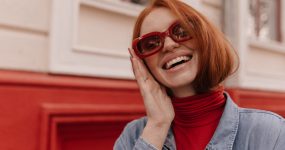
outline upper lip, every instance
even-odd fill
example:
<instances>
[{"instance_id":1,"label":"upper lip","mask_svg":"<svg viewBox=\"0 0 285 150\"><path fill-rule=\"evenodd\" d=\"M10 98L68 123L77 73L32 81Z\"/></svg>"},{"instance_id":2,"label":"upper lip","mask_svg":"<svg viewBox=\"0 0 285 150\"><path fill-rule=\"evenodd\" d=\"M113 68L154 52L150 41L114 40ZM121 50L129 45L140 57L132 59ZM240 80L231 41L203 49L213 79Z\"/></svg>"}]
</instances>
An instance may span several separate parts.
<instances>
[{"instance_id":1,"label":"upper lip","mask_svg":"<svg viewBox=\"0 0 285 150\"><path fill-rule=\"evenodd\" d=\"M171 60L181 56L190 56L194 54L190 51L185 52L187 51L180 51L182 52L170 53L167 54L162 58L160 66L162 66L162 67L168 62Z\"/></svg>"}]
</instances>

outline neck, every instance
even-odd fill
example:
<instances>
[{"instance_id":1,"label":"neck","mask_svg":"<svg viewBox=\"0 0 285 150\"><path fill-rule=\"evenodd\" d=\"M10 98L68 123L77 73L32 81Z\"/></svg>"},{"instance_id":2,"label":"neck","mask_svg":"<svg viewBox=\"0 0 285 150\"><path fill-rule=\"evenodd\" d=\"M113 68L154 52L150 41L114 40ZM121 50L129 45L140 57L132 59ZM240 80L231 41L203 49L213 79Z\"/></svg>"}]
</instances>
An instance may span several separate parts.
<instances>
[{"instance_id":1,"label":"neck","mask_svg":"<svg viewBox=\"0 0 285 150\"><path fill-rule=\"evenodd\" d=\"M192 86L187 86L183 87L175 88L171 89L171 92L173 96L179 98L192 96L197 94L196 93L194 89L193 90Z\"/></svg>"},{"instance_id":2,"label":"neck","mask_svg":"<svg viewBox=\"0 0 285 150\"><path fill-rule=\"evenodd\" d=\"M175 114L174 123L182 125L191 126L195 126L203 124L206 124L221 117L225 103L225 98L223 94L223 88L219 88L219 89L205 93L187 97L180 98L174 97L172 99L172 103L174 108Z\"/></svg>"},{"instance_id":3,"label":"neck","mask_svg":"<svg viewBox=\"0 0 285 150\"><path fill-rule=\"evenodd\" d=\"M185 86L177 88L172 88L171 91L171 95L177 98L182 98L196 95L197 93L193 87L188 85L186 86ZM212 88L208 91L213 91L218 90L222 88L223 90L223 86L222 85L218 85L218 86Z\"/></svg>"}]
</instances>

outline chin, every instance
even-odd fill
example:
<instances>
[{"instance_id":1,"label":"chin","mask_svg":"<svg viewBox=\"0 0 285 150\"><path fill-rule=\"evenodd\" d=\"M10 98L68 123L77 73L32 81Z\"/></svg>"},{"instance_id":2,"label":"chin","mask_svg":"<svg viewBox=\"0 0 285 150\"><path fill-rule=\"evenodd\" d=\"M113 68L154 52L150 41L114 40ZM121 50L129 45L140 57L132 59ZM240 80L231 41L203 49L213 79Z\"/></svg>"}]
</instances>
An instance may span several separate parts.
<instances>
[{"instance_id":1,"label":"chin","mask_svg":"<svg viewBox=\"0 0 285 150\"><path fill-rule=\"evenodd\" d=\"M169 83L167 87L170 89L178 89L183 87L187 87L187 86L191 87L191 84L179 83L174 83L172 84L171 82L170 85Z\"/></svg>"},{"instance_id":2,"label":"chin","mask_svg":"<svg viewBox=\"0 0 285 150\"><path fill-rule=\"evenodd\" d=\"M188 75L188 78L184 79L186 78L180 78L172 80L168 80L164 82L166 87L168 87L170 89L177 89L185 87L190 87L188 88L192 87L192 82L194 79L192 80L190 76L190 79Z\"/></svg>"},{"instance_id":3,"label":"chin","mask_svg":"<svg viewBox=\"0 0 285 150\"><path fill-rule=\"evenodd\" d=\"M179 74L174 76L165 76L164 80L165 82L163 83L166 83L169 87L169 88L173 87L176 88L181 86L190 85L191 85L195 78L194 74L193 74L189 72L184 72L183 74Z\"/></svg>"}]
</instances>

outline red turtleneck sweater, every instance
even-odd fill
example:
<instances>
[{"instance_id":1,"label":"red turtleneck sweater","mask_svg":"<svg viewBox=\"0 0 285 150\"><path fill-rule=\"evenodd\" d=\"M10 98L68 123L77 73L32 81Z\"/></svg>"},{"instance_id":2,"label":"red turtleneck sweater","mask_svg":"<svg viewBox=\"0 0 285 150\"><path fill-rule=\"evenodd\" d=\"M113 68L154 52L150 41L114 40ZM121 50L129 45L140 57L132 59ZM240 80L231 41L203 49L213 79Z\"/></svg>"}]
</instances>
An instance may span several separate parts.
<instances>
[{"instance_id":1,"label":"red turtleneck sweater","mask_svg":"<svg viewBox=\"0 0 285 150\"><path fill-rule=\"evenodd\" d=\"M204 150L207 145L211 139L217 127L223 112L225 104L225 98L223 94L223 88L218 88L217 90L207 93L192 96L181 98L172 98L172 101L175 113L175 117L172 125L176 143L177 150L189 150L187 149L196 150Z\"/></svg>"}]
</instances>

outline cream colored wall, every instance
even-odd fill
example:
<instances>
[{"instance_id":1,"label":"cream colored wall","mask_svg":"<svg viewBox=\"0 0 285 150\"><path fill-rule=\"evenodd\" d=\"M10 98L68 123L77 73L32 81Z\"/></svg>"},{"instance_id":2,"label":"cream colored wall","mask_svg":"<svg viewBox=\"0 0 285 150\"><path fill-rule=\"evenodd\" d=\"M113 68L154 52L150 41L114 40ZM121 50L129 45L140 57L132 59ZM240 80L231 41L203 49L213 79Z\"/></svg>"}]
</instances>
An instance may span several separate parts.
<instances>
[{"instance_id":1,"label":"cream colored wall","mask_svg":"<svg viewBox=\"0 0 285 150\"><path fill-rule=\"evenodd\" d=\"M50 0L28 0L24 1L18 0L0 0L0 54L0 68L3 69L24 70L42 72L46 72L48 63L48 40L50 13L51 13Z\"/></svg>"},{"instance_id":2,"label":"cream colored wall","mask_svg":"<svg viewBox=\"0 0 285 150\"><path fill-rule=\"evenodd\" d=\"M200 0L202 9L201 10L201 11L215 26L221 30L222 30L222 23L223 19L222 12L223 9L222 0Z\"/></svg>"},{"instance_id":3,"label":"cream colored wall","mask_svg":"<svg viewBox=\"0 0 285 150\"><path fill-rule=\"evenodd\" d=\"M111 78L124 78L128 79L133 78L128 56L127 48L130 44L132 28L136 17L141 9L132 5L121 5L118 0L110 0L106 1L98 0L79 0L69 1L47 0L28 0L24 1L16 0L0 0L0 69L25 70L39 72L49 72L59 74L67 74L87 76L97 76ZM234 78L227 82L228 86L245 88L258 89L281 91L285 91L285 50L284 46L268 46L267 43L247 41L242 34L244 30L244 12L238 13L235 21L229 20L230 25L235 24L237 28L233 29L233 44L237 49L240 56L241 64L240 69ZM212 22L220 29L224 30L223 5L223 0L183 0L186 2L194 5ZM111 44L105 45L111 35Z\"/></svg>"},{"instance_id":4,"label":"cream colored wall","mask_svg":"<svg viewBox=\"0 0 285 150\"><path fill-rule=\"evenodd\" d=\"M232 42L239 55L240 63L239 69L235 76L226 82L228 86L246 89L260 90L273 91L285 92L285 67L284 69L285 61L285 40L283 43L266 40L260 40L252 38L247 35L248 18L248 6L247 1L225 1L227 6L225 23L225 32Z\"/></svg>"},{"instance_id":5,"label":"cream colored wall","mask_svg":"<svg viewBox=\"0 0 285 150\"><path fill-rule=\"evenodd\" d=\"M23 70L41 72L50 72L50 59L51 55L50 35L51 29L50 27L52 14L54 9L52 5L53 0L28 0L24 1L16 0L0 0L0 44L0 69ZM221 28L221 14L220 7L221 3L220 0L212 1L214 0L201 0L201 8L207 10L205 14L209 17L214 24ZM87 32L85 27L92 26L93 30L89 30L93 32L99 29L89 24L83 24L86 22L80 22L81 29L77 29L80 31L77 38L80 44L95 46L102 48L103 41L98 43L98 39L95 43L94 41L99 38L98 34ZM96 16L96 11L101 11L93 7L81 7L80 21L94 20L100 20L100 18L93 18L94 16L99 17L101 16ZM105 15L109 15L109 18L113 18L114 24L118 23L115 18L120 18L120 14L111 12L106 11L106 14L101 14L102 20ZM125 16L125 22L119 22L132 28L133 23L127 23L129 22L133 22L135 18ZM123 45L129 45L125 43L131 39L126 37L117 42L117 46L121 44L121 50ZM112 30L116 26L105 26L103 30ZM114 40L112 45L107 45L107 47L111 47L116 44ZM132 35L129 32L126 36ZM93 35L96 38L92 38Z\"/></svg>"},{"instance_id":6,"label":"cream colored wall","mask_svg":"<svg viewBox=\"0 0 285 150\"><path fill-rule=\"evenodd\" d=\"M132 31L132 27L135 21L135 17L128 16L118 13L102 9L100 9L84 5L81 5L79 15L77 29L77 39L75 44L80 46L87 47L92 47L95 49L106 49L115 52L121 51L121 53L125 53L127 56L127 47L129 47L131 42Z\"/></svg>"},{"instance_id":7,"label":"cream colored wall","mask_svg":"<svg viewBox=\"0 0 285 150\"><path fill-rule=\"evenodd\" d=\"M280 45L280 44L263 41L253 41L249 40L245 58L244 59L244 67L242 68L242 72L240 80L240 87L256 89L264 90L277 91L285 91L285 45Z\"/></svg>"}]
</instances>

